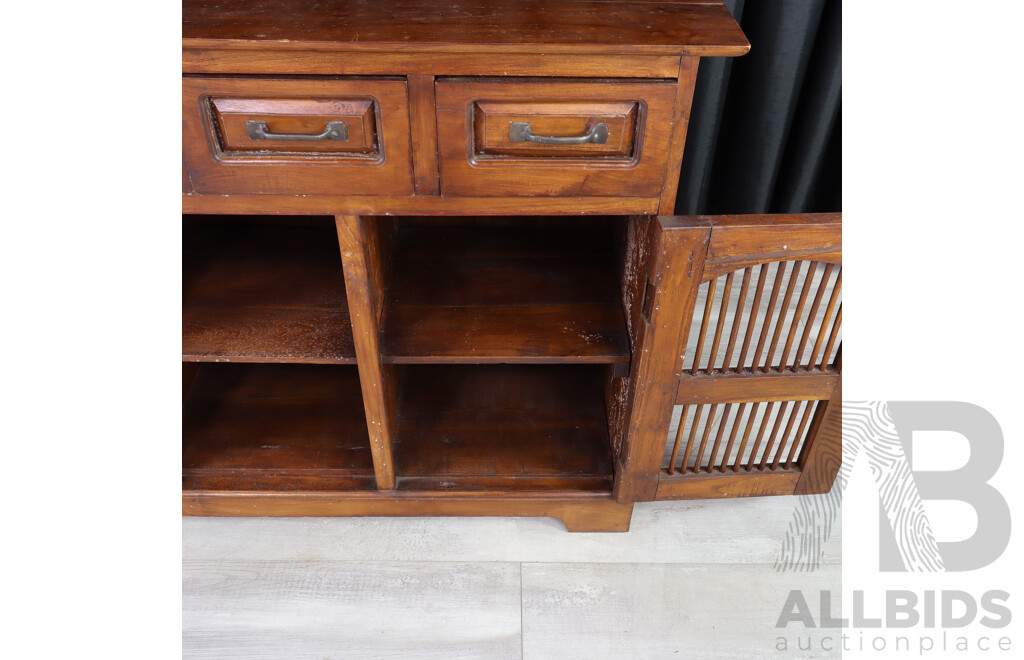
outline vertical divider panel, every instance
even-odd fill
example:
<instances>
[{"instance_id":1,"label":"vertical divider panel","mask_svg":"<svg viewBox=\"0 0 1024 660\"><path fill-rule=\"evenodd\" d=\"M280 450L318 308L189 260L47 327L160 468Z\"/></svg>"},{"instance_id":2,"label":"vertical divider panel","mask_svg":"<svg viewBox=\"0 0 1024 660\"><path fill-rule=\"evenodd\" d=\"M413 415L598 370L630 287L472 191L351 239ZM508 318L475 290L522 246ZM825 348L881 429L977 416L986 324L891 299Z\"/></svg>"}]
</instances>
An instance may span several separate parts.
<instances>
[{"instance_id":1,"label":"vertical divider panel","mask_svg":"<svg viewBox=\"0 0 1024 660\"><path fill-rule=\"evenodd\" d=\"M388 220L356 216L337 216L336 221L359 374L377 486L381 491L395 488L395 474L392 449L397 420L398 366L384 364L381 358L379 326L384 300L384 290L389 252L386 231L389 227L379 224Z\"/></svg>"},{"instance_id":2,"label":"vertical divider panel","mask_svg":"<svg viewBox=\"0 0 1024 660\"><path fill-rule=\"evenodd\" d=\"M618 502L650 501L656 496L664 449L664 430L669 425L682 367L681 338L685 336L696 298L711 231L711 222L701 218L676 219L659 217L655 219L631 218L623 283L623 299L632 347L632 357L629 377L613 385L609 403L609 415L613 446L618 447L614 494Z\"/></svg>"}]
</instances>

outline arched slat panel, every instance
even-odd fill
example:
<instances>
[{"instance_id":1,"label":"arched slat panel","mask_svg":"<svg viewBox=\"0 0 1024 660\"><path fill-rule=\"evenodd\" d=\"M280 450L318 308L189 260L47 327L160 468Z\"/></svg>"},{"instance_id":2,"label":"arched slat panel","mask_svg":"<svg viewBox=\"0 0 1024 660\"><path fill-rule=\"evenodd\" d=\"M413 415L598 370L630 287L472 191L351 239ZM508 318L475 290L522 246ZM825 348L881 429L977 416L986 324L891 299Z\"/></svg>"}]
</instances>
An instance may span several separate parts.
<instances>
[{"instance_id":1,"label":"arched slat panel","mask_svg":"<svg viewBox=\"0 0 1024 660\"><path fill-rule=\"evenodd\" d=\"M716 372L765 371L827 369L833 362L841 344L841 266L805 261L782 261L756 265L718 277L701 285L695 306L682 369L694 376ZM737 276L743 281L738 288L734 285Z\"/></svg>"}]
</instances>

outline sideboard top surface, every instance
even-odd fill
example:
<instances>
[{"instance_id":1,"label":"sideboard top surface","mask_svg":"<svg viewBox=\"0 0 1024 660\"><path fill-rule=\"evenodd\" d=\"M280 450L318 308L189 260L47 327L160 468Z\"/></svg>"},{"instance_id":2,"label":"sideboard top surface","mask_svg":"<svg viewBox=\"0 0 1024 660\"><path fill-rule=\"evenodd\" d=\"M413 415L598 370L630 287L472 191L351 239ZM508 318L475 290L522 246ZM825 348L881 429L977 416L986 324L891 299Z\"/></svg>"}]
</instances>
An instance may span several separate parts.
<instances>
[{"instance_id":1,"label":"sideboard top surface","mask_svg":"<svg viewBox=\"0 0 1024 660\"><path fill-rule=\"evenodd\" d=\"M394 49L558 53L616 52L640 54L673 53L732 56L745 54L750 45L726 7L716 0L257 0L183 0L183 43L184 47L223 46L286 48L320 44L336 50L361 50Z\"/></svg>"}]
</instances>

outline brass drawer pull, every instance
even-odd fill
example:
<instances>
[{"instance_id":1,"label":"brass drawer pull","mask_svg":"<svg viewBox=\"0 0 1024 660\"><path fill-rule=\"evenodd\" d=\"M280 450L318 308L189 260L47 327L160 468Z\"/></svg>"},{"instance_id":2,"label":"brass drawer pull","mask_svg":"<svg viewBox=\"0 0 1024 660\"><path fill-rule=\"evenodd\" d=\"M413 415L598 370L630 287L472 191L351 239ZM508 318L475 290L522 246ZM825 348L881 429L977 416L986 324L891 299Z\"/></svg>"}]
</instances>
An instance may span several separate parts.
<instances>
[{"instance_id":1,"label":"brass drawer pull","mask_svg":"<svg viewBox=\"0 0 1024 660\"><path fill-rule=\"evenodd\" d=\"M252 140L311 141L317 141L330 140L348 142L348 132L347 123L340 121L332 121L327 123L324 131L318 134L286 134L269 132L266 122L251 120L246 122L247 136Z\"/></svg>"},{"instance_id":2,"label":"brass drawer pull","mask_svg":"<svg viewBox=\"0 0 1024 660\"><path fill-rule=\"evenodd\" d=\"M608 141L609 131L608 126L603 122L592 126L585 134L579 136L561 137L536 135L531 132L531 123L523 122L512 122L510 126L510 138L512 143L523 142L558 145L577 145L590 143L599 144L604 144Z\"/></svg>"}]
</instances>

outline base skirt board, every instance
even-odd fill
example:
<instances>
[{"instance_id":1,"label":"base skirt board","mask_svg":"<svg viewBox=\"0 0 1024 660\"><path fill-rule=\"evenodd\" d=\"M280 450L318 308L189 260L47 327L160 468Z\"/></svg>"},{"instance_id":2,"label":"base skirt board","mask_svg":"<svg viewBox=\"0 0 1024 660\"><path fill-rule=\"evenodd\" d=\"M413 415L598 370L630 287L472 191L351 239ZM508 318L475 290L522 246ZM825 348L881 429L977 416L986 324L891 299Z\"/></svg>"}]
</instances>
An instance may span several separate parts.
<instances>
[{"instance_id":1,"label":"base skirt board","mask_svg":"<svg viewBox=\"0 0 1024 660\"><path fill-rule=\"evenodd\" d=\"M183 495L183 515L214 516L298 516L321 517L348 516L477 516L551 517L560 519L570 532L628 532L633 504L618 504L608 495L582 497L578 494L562 497L545 495L516 497L482 496L467 497L456 494L423 496L412 493L395 494L359 493L289 493L186 491Z\"/></svg>"},{"instance_id":2,"label":"base skirt board","mask_svg":"<svg viewBox=\"0 0 1024 660\"><path fill-rule=\"evenodd\" d=\"M800 476L799 470L760 473L733 473L674 476L663 473L659 481L656 500L699 499L779 495L793 495Z\"/></svg>"}]
</instances>

